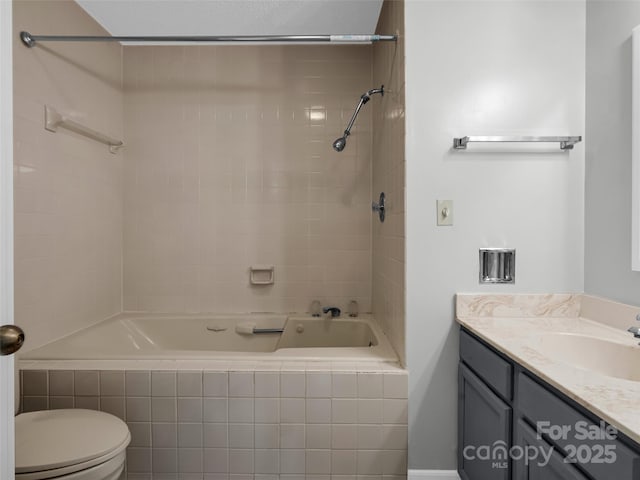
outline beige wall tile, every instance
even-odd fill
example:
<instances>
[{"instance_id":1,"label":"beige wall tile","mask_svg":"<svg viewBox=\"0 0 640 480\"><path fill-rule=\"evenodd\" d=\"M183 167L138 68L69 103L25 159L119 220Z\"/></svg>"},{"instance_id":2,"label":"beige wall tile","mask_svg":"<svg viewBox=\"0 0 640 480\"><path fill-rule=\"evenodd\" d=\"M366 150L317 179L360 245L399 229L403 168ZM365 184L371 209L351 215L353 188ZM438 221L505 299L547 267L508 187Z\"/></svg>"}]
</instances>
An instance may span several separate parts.
<instances>
[{"instance_id":1,"label":"beige wall tile","mask_svg":"<svg viewBox=\"0 0 640 480\"><path fill-rule=\"evenodd\" d=\"M123 151L113 156L104 145L61 129L55 134L44 130L43 119L44 105L48 104L83 124L117 138L123 138L122 49L118 44L75 43L55 43L43 48L28 49L17 40L14 44L14 152L15 174L15 302L16 320L27 333L29 341L25 348L31 349L113 315L121 311L123 174ZM91 35L105 35L105 31L72 0L51 1L14 0L14 30L45 31L50 34L81 33Z\"/></svg>"},{"instance_id":2,"label":"beige wall tile","mask_svg":"<svg viewBox=\"0 0 640 480\"><path fill-rule=\"evenodd\" d=\"M375 85L384 84L387 91L381 102L373 102L372 181L372 195L376 198L382 190L386 193L387 206L385 223L375 220L372 225L372 308L374 314L404 364L405 360L405 331L404 284L405 256L404 247L405 231L404 227L405 203L405 153L404 86L404 1L384 1L377 28L378 32L396 32L399 36L397 43L382 42L373 46L373 81Z\"/></svg>"},{"instance_id":3,"label":"beige wall tile","mask_svg":"<svg viewBox=\"0 0 640 480\"><path fill-rule=\"evenodd\" d=\"M125 115L128 149L124 231L124 294L127 308L152 311L307 311L312 299L344 307L355 298L363 311L371 311L371 216L369 210L371 179L370 145L371 141L371 110L363 111L350 139L350 147L339 155L330 148L333 141L344 128L362 92L371 88L371 47L278 46L204 47L126 47L124 57ZM270 287L251 287L248 283L248 266L257 263L275 264L276 284Z\"/></svg>"}]
</instances>

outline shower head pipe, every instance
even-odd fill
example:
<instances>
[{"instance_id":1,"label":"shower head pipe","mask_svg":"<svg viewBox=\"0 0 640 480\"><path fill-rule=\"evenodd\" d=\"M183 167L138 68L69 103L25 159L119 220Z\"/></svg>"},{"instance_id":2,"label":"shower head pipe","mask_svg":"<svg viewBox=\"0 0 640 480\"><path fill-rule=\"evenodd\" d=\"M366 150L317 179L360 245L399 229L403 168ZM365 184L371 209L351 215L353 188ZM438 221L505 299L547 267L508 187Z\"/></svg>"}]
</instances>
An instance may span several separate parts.
<instances>
[{"instance_id":1,"label":"shower head pipe","mask_svg":"<svg viewBox=\"0 0 640 480\"><path fill-rule=\"evenodd\" d=\"M344 135L336 140L333 144L333 148L337 151L340 152L345 148L346 144L346 139L350 134L351 129L353 126L359 112L364 104L365 104L370 100L372 95L379 94L384 95L384 85L381 85L381 87L372 89L368 91L361 95L359 102L344 132Z\"/></svg>"}]
</instances>

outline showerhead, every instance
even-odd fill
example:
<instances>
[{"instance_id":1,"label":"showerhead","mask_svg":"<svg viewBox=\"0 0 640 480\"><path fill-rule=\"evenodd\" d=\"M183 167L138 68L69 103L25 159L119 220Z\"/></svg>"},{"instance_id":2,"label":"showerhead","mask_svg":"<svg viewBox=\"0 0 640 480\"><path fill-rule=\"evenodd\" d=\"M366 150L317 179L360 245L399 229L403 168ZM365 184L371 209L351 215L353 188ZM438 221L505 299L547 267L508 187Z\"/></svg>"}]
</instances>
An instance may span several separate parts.
<instances>
[{"instance_id":1,"label":"showerhead","mask_svg":"<svg viewBox=\"0 0 640 480\"><path fill-rule=\"evenodd\" d=\"M378 89L372 89L366 92L362 95L358 104L345 131L343 136L335 140L333 144L333 148L338 152L342 152L346 146L346 138L350 135L350 131L362 106L370 100L371 95L375 94L379 94L384 95L384 84Z\"/></svg>"},{"instance_id":2,"label":"showerhead","mask_svg":"<svg viewBox=\"0 0 640 480\"><path fill-rule=\"evenodd\" d=\"M345 134L345 135L337 139L333 142L333 147L335 151L339 152L343 151L346 145L346 140L347 134Z\"/></svg>"}]
</instances>

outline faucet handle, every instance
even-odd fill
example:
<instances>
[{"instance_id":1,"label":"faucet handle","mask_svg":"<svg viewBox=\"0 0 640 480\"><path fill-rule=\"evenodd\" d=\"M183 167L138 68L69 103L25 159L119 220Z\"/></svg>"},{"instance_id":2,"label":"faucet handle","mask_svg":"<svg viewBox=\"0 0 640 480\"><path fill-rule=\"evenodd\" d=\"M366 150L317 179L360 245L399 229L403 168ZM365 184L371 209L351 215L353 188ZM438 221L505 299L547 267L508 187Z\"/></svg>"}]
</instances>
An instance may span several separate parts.
<instances>
[{"instance_id":1,"label":"faucet handle","mask_svg":"<svg viewBox=\"0 0 640 480\"><path fill-rule=\"evenodd\" d=\"M636 321L640 322L640 313L636 315Z\"/></svg>"}]
</instances>

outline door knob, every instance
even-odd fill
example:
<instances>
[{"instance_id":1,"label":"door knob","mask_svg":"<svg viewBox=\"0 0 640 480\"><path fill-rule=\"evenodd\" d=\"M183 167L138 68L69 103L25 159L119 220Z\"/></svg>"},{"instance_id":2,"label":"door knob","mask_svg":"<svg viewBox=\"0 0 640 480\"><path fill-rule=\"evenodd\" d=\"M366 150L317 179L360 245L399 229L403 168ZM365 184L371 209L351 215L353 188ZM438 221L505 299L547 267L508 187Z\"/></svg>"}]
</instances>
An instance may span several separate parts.
<instances>
[{"instance_id":1,"label":"door knob","mask_svg":"<svg viewBox=\"0 0 640 480\"><path fill-rule=\"evenodd\" d=\"M20 349L25 341L25 337L24 333L20 327L13 325L4 325L0 327L0 356L9 355L14 353Z\"/></svg>"}]
</instances>

